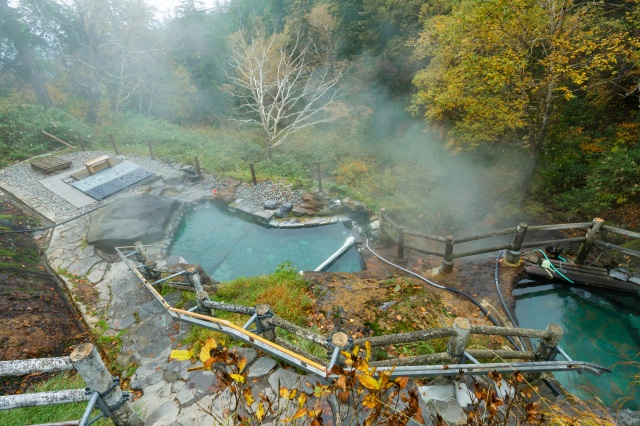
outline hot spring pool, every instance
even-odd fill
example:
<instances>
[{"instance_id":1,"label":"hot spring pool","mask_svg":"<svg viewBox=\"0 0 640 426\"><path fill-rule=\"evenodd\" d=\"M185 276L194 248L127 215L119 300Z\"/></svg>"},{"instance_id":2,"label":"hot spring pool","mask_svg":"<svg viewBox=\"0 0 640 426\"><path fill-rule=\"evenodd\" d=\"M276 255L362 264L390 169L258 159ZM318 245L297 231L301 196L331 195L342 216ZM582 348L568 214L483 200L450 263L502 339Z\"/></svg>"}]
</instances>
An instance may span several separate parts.
<instances>
[{"instance_id":1,"label":"hot spring pool","mask_svg":"<svg viewBox=\"0 0 640 426\"><path fill-rule=\"evenodd\" d=\"M639 390L640 384L633 384L633 376L640 374L640 297L631 293L620 293L583 287L570 287L560 284L550 284L516 289L512 292L516 299L516 315L521 327L543 329L550 323L555 323L563 327L565 332L560 344L572 359L596 363L612 369L613 373L604 373L598 377L585 373L580 374L564 372L554 374L559 381L571 392L586 400L596 397L601 399L605 405L612 407L623 398L631 397L622 407L634 410L640 409ZM557 360L564 359L558 355Z\"/></svg>"},{"instance_id":2,"label":"hot spring pool","mask_svg":"<svg viewBox=\"0 0 640 426\"><path fill-rule=\"evenodd\" d=\"M227 281L239 277L272 274L280 264L288 260L296 269L308 271L313 270L343 245L345 241L353 232L342 223L307 228L289 229L271 228L247 221L224 210L211 203L204 203L186 214L178 228L170 251L171 255L181 256L190 263L199 264L216 281ZM325 270L336 272L354 272L362 270L362 260L357 249L352 247Z\"/></svg>"}]
</instances>

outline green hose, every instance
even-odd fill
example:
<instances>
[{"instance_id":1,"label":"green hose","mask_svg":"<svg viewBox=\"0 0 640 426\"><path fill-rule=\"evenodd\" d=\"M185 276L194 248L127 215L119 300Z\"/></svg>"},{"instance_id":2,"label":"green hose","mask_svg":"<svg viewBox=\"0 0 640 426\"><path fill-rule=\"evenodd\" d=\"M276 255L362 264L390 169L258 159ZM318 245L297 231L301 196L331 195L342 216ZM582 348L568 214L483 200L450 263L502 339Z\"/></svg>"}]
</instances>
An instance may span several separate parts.
<instances>
[{"instance_id":1,"label":"green hose","mask_svg":"<svg viewBox=\"0 0 640 426\"><path fill-rule=\"evenodd\" d=\"M551 269L560 276L569 282L569 283L574 284L574 281L573 281L560 272L550 261L550 260L544 251L540 250L541 249L537 249L533 251L536 252L536 251L542 253L545 258L550 262Z\"/></svg>"}]
</instances>

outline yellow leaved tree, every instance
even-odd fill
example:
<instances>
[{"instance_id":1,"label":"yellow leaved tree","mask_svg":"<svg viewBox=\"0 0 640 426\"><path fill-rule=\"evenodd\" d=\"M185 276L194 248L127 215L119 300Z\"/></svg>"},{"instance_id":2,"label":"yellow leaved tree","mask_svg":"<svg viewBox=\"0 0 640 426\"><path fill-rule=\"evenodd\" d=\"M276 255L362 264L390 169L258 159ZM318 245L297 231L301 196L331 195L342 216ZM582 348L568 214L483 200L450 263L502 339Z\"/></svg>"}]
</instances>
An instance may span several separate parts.
<instances>
[{"instance_id":1,"label":"yellow leaved tree","mask_svg":"<svg viewBox=\"0 0 640 426\"><path fill-rule=\"evenodd\" d=\"M540 154L547 142L548 129L554 118L554 113L559 103L571 99L577 92L598 86L613 84L621 79L619 74L630 71L629 60L633 45L632 28L625 19L625 11L636 8L638 0L632 0L613 6L601 2L565 0L462 0L423 8L425 27L415 45L420 53L430 59L429 63L413 80L418 89L411 106L414 113L422 112L428 122L446 132L450 147L456 150L471 149L481 144L494 143L518 144L529 151L531 160L525 171L521 202L527 197Z\"/></svg>"}]
</instances>

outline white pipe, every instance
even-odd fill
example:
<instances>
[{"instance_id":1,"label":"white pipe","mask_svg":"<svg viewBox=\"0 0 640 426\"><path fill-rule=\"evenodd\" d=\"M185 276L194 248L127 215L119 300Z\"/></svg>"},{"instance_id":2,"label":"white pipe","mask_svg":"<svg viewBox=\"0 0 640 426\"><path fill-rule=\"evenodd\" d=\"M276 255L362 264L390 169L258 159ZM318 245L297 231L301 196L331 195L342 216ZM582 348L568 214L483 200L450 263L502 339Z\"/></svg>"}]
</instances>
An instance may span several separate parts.
<instances>
[{"instance_id":1,"label":"white pipe","mask_svg":"<svg viewBox=\"0 0 640 426\"><path fill-rule=\"evenodd\" d=\"M322 263L322 264L313 270L316 272L320 272L325 268L332 262L349 248L355 243L355 237L349 236L346 240L342 247L339 249Z\"/></svg>"}]
</instances>

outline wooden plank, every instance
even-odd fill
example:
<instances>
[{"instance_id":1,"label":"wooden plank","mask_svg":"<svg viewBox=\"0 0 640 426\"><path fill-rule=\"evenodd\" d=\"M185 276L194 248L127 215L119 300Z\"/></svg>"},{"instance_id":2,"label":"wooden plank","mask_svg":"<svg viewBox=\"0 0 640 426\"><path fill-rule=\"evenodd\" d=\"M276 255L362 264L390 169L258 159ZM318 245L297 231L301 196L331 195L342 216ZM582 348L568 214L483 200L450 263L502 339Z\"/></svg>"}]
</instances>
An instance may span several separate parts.
<instances>
[{"instance_id":1,"label":"wooden plank","mask_svg":"<svg viewBox=\"0 0 640 426\"><path fill-rule=\"evenodd\" d=\"M577 283L612 289L623 291L640 291L640 285L630 282L620 281L606 276L574 272L572 271L567 271L564 275L568 278ZM528 274L545 278L558 280L565 284L571 284L555 272L551 272L553 278L550 277L546 270L537 266L528 266L524 269Z\"/></svg>"}]
</instances>

